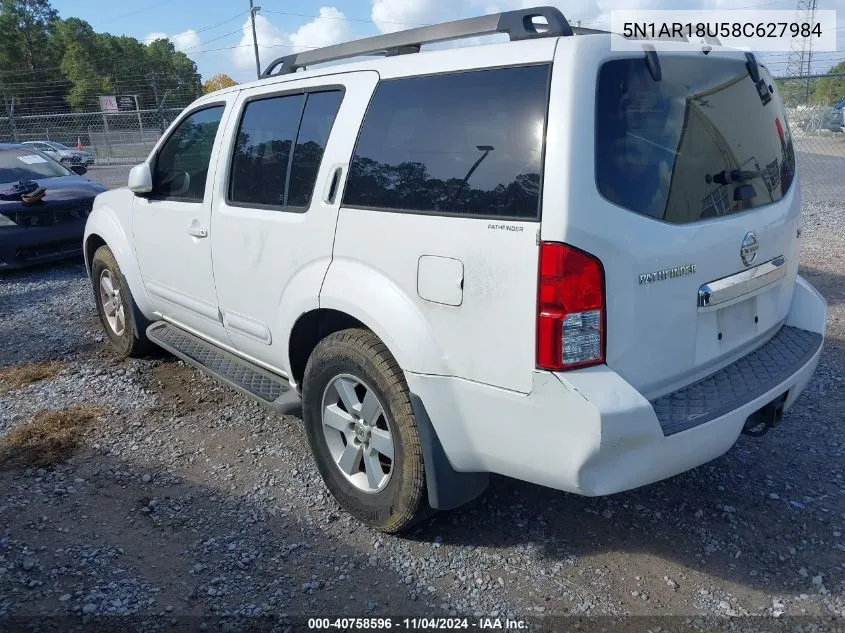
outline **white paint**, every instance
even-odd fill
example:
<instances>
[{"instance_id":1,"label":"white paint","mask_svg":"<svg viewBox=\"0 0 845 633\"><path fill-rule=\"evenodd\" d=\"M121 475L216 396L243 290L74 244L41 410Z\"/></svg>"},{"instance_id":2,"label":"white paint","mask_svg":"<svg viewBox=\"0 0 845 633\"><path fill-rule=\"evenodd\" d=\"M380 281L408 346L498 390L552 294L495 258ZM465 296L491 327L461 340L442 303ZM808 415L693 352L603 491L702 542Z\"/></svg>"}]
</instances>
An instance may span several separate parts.
<instances>
[{"instance_id":1,"label":"white paint","mask_svg":"<svg viewBox=\"0 0 845 633\"><path fill-rule=\"evenodd\" d=\"M457 470L494 472L585 495L603 495L650 483L696 466L725 452L735 441L747 416L789 388L789 407L804 388L818 361L819 353L780 384L733 411L688 431L665 438L649 400L714 372L760 344L762 336L783 322L824 334L826 308L823 298L797 275L800 187L796 185L781 202L745 213L689 225L670 225L617 208L597 194L594 175L594 104L596 68L612 54L605 35L529 41L377 59L313 70L222 90L199 101L226 100L227 110L215 145L203 203L152 203L123 189L98 196L85 236L100 235L112 246L142 311L149 318L167 318L230 350L289 376L288 341L297 317L318 307L343 311L364 323L385 343L405 372L411 390L422 398L449 459ZM506 65L553 61L554 65L546 144L542 223L515 222L522 230L491 230L487 221L338 207L355 139L377 79ZM254 96L339 84L347 90L317 177L315 199L306 214L227 206L225 200L228 166L243 101ZM567 242L601 258L606 271L608 318L607 365L558 374L536 371L534 359L538 228L541 239ZM729 312L696 310L700 284L740 271L739 245L749 229L760 238L759 262L784 254L790 270L784 279L753 294L753 302ZM724 343L716 343L715 329L746 318L751 307L760 318L759 326L734 330ZM694 264L695 273L639 285L640 274ZM326 200L330 179L336 168L343 170L335 201ZM194 221L209 229L206 240L190 236L185 231ZM458 266L459 261L464 288L458 302Z\"/></svg>"},{"instance_id":2,"label":"white paint","mask_svg":"<svg viewBox=\"0 0 845 633\"><path fill-rule=\"evenodd\" d=\"M41 156L35 154L29 155L17 156L18 160L26 164L31 164L48 163L47 159Z\"/></svg>"}]
</instances>

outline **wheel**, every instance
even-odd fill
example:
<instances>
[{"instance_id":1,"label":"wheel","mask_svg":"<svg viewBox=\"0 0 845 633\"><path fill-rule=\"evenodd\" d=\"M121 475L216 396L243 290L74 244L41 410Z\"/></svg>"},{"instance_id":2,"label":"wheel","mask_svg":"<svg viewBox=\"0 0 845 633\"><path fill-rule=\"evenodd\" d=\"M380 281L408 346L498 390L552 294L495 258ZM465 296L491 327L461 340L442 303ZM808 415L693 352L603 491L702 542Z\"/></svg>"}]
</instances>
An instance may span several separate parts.
<instances>
[{"instance_id":1,"label":"wheel","mask_svg":"<svg viewBox=\"0 0 845 633\"><path fill-rule=\"evenodd\" d=\"M94 288L95 300L99 316L106 334L113 348L121 357L137 356L146 353L152 347L144 333L148 323L139 312L129 289L126 285L117 263L109 246L100 246L94 254L91 265L91 277Z\"/></svg>"},{"instance_id":2,"label":"wheel","mask_svg":"<svg viewBox=\"0 0 845 633\"><path fill-rule=\"evenodd\" d=\"M395 533L406 530L432 513L427 500L422 450L404 374L387 348L371 331L360 329L349 329L331 334L319 343L308 360L303 381L303 414L307 437L319 471L330 492L344 509L366 525L387 533Z\"/></svg>"},{"instance_id":3,"label":"wheel","mask_svg":"<svg viewBox=\"0 0 845 633\"><path fill-rule=\"evenodd\" d=\"M63 166L69 169L71 167L71 163L70 159L65 158L61 158L59 162Z\"/></svg>"}]
</instances>

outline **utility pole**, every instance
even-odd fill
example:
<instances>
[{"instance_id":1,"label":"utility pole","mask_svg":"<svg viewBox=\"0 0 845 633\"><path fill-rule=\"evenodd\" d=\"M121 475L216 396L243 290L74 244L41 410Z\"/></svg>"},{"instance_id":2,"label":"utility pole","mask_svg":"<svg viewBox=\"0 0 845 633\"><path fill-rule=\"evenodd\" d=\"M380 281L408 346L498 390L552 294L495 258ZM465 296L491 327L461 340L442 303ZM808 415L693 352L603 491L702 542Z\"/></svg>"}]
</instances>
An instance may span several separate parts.
<instances>
[{"instance_id":1,"label":"utility pole","mask_svg":"<svg viewBox=\"0 0 845 633\"><path fill-rule=\"evenodd\" d=\"M252 32L257 78L260 79L261 75L261 71L259 54L256 30L255 19L256 14L260 11L261 7L253 5L253 0L249 0L250 8L250 13Z\"/></svg>"},{"instance_id":2,"label":"utility pole","mask_svg":"<svg viewBox=\"0 0 845 633\"><path fill-rule=\"evenodd\" d=\"M793 37L790 52L787 63L787 75L794 77L805 78L804 104L809 104L810 90L810 76L812 72L812 36L808 37ZM817 0L797 0L796 22L815 25L815 13L817 9Z\"/></svg>"}]
</instances>

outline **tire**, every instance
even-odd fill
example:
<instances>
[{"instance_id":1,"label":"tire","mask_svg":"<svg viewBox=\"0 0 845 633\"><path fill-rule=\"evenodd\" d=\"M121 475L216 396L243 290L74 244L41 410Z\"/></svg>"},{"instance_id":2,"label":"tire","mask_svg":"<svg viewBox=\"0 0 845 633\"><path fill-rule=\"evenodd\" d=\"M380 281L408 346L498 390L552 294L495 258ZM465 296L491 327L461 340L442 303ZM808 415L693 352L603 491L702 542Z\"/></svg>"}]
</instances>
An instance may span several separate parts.
<instances>
[{"instance_id":1,"label":"tire","mask_svg":"<svg viewBox=\"0 0 845 633\"><path fill-rule=\"evenodd\" d=\"M416 425L404 374L387 348L372 332L362 329L347 329L329 335L318 344L309 358L303 379L303 415L307 437L319 471L329 491L346 511L361 522L382 532L394 533L403 532L433 513L428 503L421 441ZM350 416L345 402L353 402L354 416ZM344 461L343 455L350 456L357 451L356 457ZM385 434L390 438L390 452L386 443ZM338 430L345 424L346 431ZM340 464L346 464L345 473Z\"/></svg>"},{"instance_id":2,"label":"tire","mask_svg":"<svg viewBox=\"0 0 845 633\"><path fill-rule=\"evenodd\" d=\"M140 356L150 351L152 345L146 338L144 333L149 323L140 313L111 250L108 246L101 246L96 251L91 262L91 276L98 314L102 325L112 347L121 358ZM106 305L110 298L118 297L118 307ZM116 292L109 293L109 288Z\"/></svg>"},{"instance_id":3,"label":"tire","mask_svg":"<svg viewBox=\"0 0 845 633\"><path fill-rule=\"evenodd\" d=\"M72 164L70 160L71 159L63 158L59 161L62 166L63 166L69 169L70 168Z\"/></svg>"}]
</instances>

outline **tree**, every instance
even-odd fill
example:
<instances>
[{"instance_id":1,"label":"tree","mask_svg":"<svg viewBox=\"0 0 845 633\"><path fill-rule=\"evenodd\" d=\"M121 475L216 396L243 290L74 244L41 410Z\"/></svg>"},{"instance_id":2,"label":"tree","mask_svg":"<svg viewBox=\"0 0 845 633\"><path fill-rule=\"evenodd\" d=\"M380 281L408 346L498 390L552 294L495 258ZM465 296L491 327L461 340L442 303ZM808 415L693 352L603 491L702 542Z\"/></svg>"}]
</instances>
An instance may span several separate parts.
<instances>
[{"instance_id":1,"label":"tree","mask_svg":"<svg viewBox=\"0 0 845 633\"><path fill-rule=\"evenodd\" d=\"M219 90L237 85L237 83L228 75L224 73L218 73L203 83L203 94L207 94Z\"/></svg>"},{"instance_id":2,"label":"tree","mask_svg":"<svg viewBox=\"0 0 845 633\"><path fill-rule=\"evenodd\" d=\"M188 103L192 101L202 93L202 82L195 63L183 53L176 51L174 45L170 40L159 39L147 45L148 70L151 84L158 105L165 101L175 105L175 103Z\"/></svg>"},{"instance_id":3,"label":"tree","mask_svg":"<svg viewBox=\"0 0 845 633\"><path fill-rule=\"evenodd\" d=\"M62 78L57 68L60 55L53 36L59 17L47 0L1 0L0 5L0 70L7 71L2 73L4 95L20 104L19 112L35 112L48 110L60 104L63 96L61 87L52 82Z\"/></svg>"},{"instance_id":4,"label":"tree","mask_svg":"<svg viewBox=\"0 0 845 633\"><path fill-rule=\"evenodd\" d=\"M82 109L96 102L97 96L114 92L113 73L103 72L103 60L98 57L103 54L97 36L92 27L86 22L77 18L71 18L58 24L55 36L64 52L61 63L61 71L70 83L66 99L69 105L76 109Z\"/></svg>"},{"instance_id":5,"label":"tree","mask_svg":"<svg viewBox=\"0 0 845 633\"><path fill-rule=\"evenodd\" d=\"M811 101L816 104L830 106L837 105L845 96L845 76L837 77L826 77L816 80L812 92ZM832 75L838 74L845 75L845 61L836 65L829 70L827 74Z\"/></svg>"},{"instance_id":6,"label":"tree","mask_svg":"<svg viewBox=\"0 0 845 633\"><path fill-rule=\"evenodd\" d=\"M193 61L166 39L158 40L147 46L134 38L97 33L86 21L72 17L62 21L47 0L0 0L0 114L8 115L13 102L15 115L21 115L74 110L98 110L97 97L103 95L138 95L140 108L175 107L184 106L202 94L201 78Z\"/></svg>"}]
</instances>

